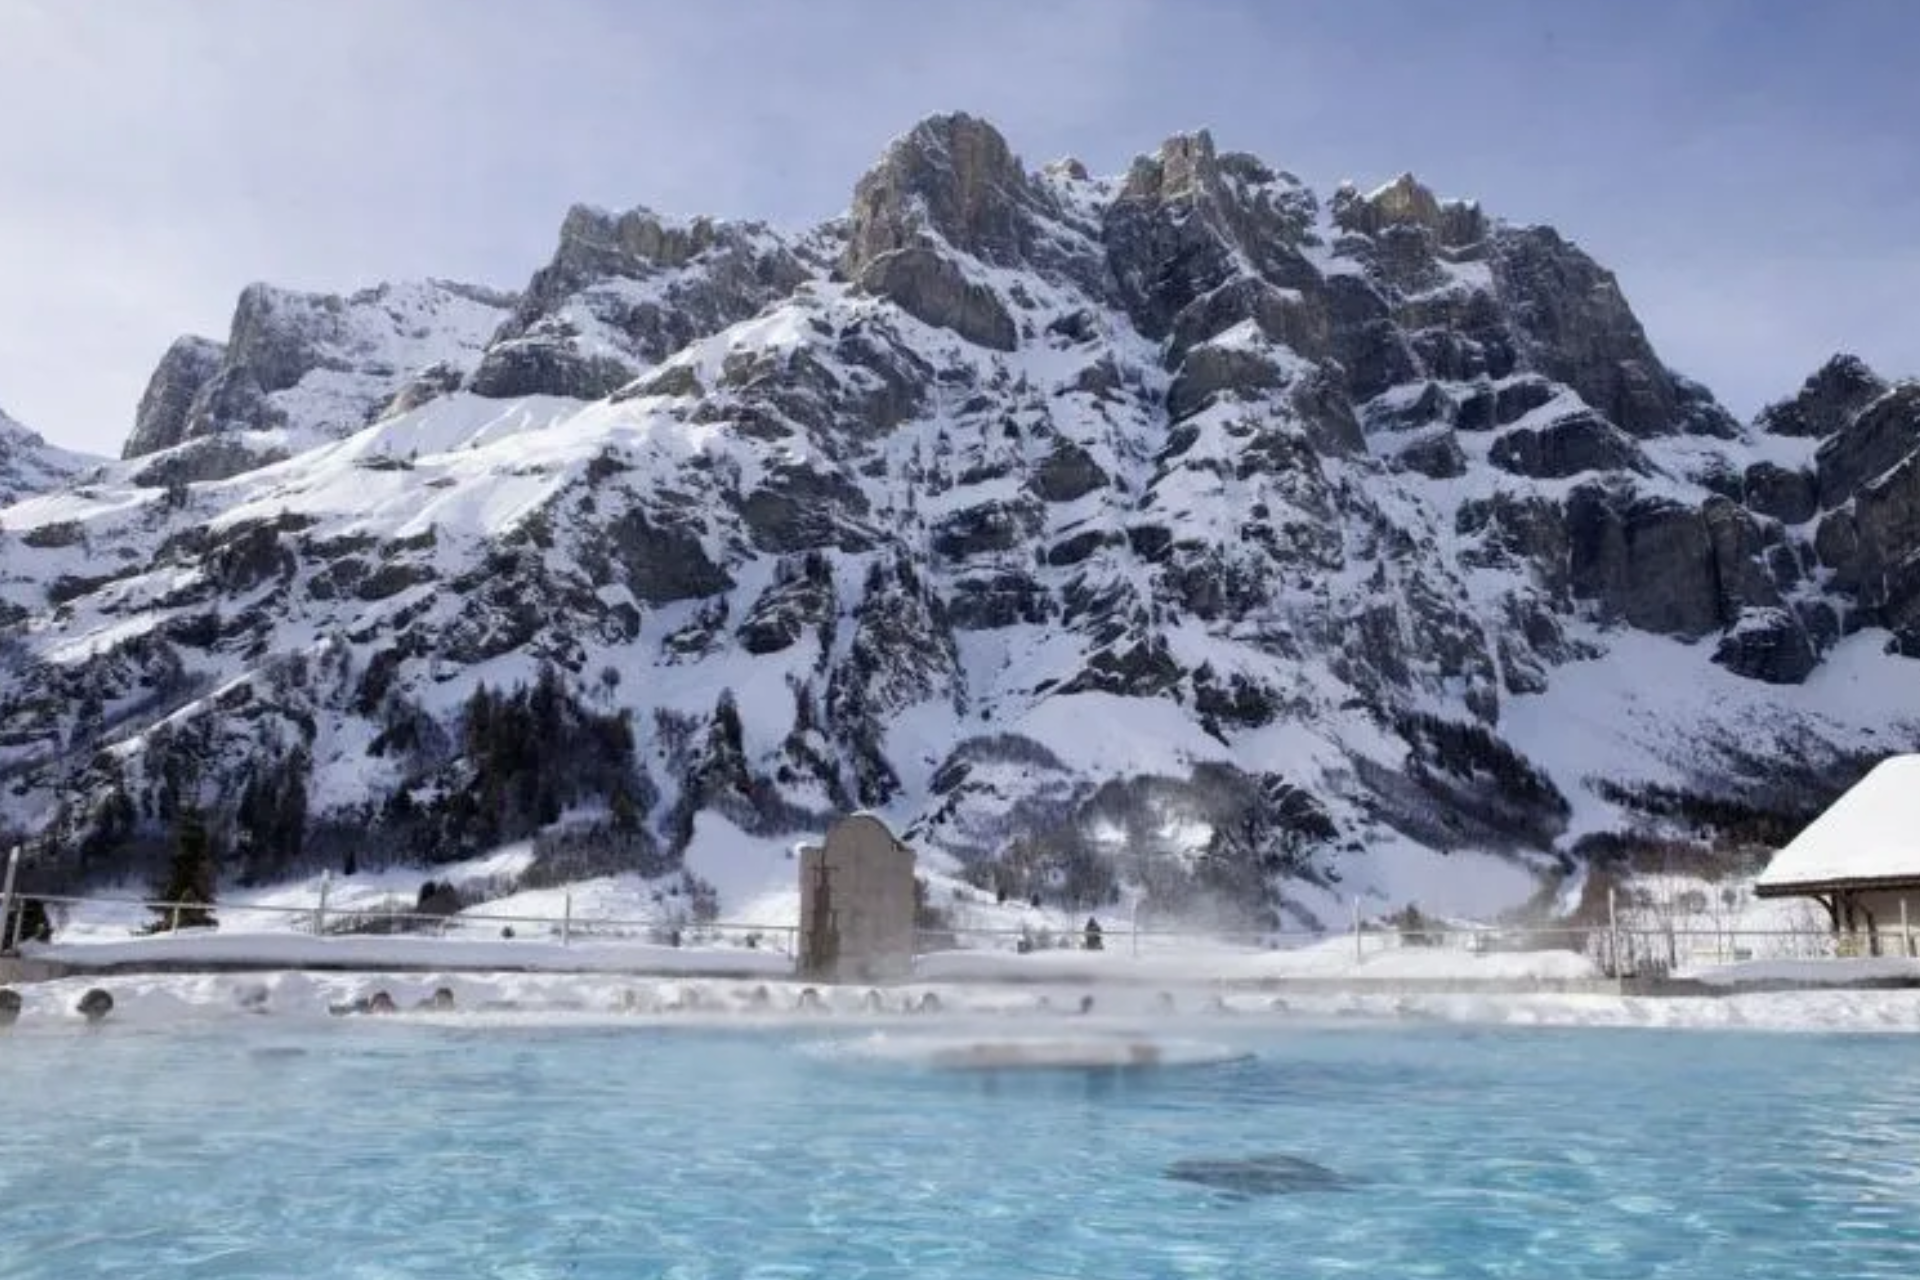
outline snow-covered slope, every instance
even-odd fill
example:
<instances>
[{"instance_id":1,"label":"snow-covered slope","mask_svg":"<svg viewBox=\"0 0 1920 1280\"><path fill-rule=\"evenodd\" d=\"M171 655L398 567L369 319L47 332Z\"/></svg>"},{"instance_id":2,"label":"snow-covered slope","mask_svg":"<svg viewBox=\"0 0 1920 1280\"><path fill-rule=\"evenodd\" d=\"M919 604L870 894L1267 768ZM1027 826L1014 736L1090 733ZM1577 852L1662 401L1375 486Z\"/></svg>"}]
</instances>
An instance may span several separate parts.
<instances>
[{"instance_id":1,"label":"snow-covered slope","mask_svg":"<svg viewBox=\"0 0 1920 1280\"><path fill-rule=\"evenodd\" d=\"M0 508L27 496L59 487L98 465L101 460L51 445L0 409Z\"/></svg>"},{"instance_id":2,"label":"snow-covered slope","mask_svg":"<svg viewBox=\"0 0 1920 1280\"><path fill-rule=\"evenodd\" d=\"M1109 180L1068 162L1030 173L989 125L958 115L916 126L858 184L848 218L795 238L751 226L574 211L555 254L488 338L472 305L390 330L465 371L399 389L415 358L356 335L299 347L358 353L292 372L229 343L205 388L244 368L286 420L245 419L206 437L248 452L160 473L189 443L7 507L0 617L0 820L33 834L37 875L78 880L150 870L179 811L204 808L228 841L223 873L260 879L322 863L447 860L538 833L532 880L692 869L749 902L792 879L783 846L852 805L880 809L941 874L1067 906L1144 895L1152 910L1225 922L1329 920L1349 893L1470 910L1518 902L1601 832L1794 816L1920 733L1920 453L1920 390L1833 365L1749 428L1657 359L1612 277L1551 229L1508 225L1407 179L1322 200L1289 175L1186 134Z\"/></svg>"}]
</instances>

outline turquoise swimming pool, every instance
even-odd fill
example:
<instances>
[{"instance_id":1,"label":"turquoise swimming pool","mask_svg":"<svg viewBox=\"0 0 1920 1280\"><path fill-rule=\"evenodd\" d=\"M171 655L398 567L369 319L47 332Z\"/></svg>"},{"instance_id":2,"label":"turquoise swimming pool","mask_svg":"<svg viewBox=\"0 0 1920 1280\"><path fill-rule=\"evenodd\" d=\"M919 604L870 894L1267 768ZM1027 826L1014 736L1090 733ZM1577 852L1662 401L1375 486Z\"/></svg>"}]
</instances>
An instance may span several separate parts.
<instances>
[{"instance_id":1,"label":"turquoise swimming pool","mask_svg":"<svg viewBox=\"0 0 1920 1280\"><path fill-rule=\"evenodd\" d=\"M0 1276L68 1276L967 1277L1867 1277L1920 1275L1920 1057L1906 1038L1215 1024L1175 1033L1254 1057L1156 1070L947 1071L908 1051L857 1026L728 1031L658 1026L462 1027L457 1017L439 1025L350 1021L163 1033L102 1032L0 1039Z\"/></svg>"}]
</instances>

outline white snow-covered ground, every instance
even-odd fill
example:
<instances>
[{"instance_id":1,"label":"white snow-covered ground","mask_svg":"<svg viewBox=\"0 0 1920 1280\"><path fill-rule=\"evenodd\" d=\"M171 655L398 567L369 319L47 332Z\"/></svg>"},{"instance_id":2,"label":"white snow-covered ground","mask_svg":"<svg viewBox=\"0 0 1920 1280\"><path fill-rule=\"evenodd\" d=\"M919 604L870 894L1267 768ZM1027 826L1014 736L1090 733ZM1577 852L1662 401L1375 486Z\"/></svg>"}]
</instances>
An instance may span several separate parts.
<instances>
[{"instance_id":1,"label":"white snow-covered ground","mask_svg":"<svg viewBox=\"0 0 1920 1280\"><path fill-rule=\"evenodd\" d=\"M916 964L916 977L930 981L978 981L1117 980L1159 983L1247 983L1293 979L1370 984L1403 982L1440 983L1566 984L1598 981L1602 974L1589 958L1569 951L1478 953L1458 947L1401 947L1386 935L1365 934L1358 945L1345 935L1285 949L1261 949L1166 939L1148 939L1137 957L1122 938L1103 951L1059 950L1021 954L1011 951L965 950L923 955Z\"/></svg>"},{"instance_id":2,"label":"white snow-covered ground","mask_svg":"<svg viewBox=\"0 0 1920 1280\"><path fill-rule=\"evenodd\" d=\"M236 934L189 930L123 941L28 946L23 950L29 958L85 968L144 965L229 967L237 965L261 966L370 968L418 968L675 973L684 972L787 975L793 970L792 958L775 951L743 947L675 947L633 942L585 942L565 946L549 941L474 940L412 936L319 937L296 934Z\"/></svg>"},{"instance_id":3,"label":"white snow-covered ground","mask_svg":"<svg viewBox=\"0 0 1920 1280\"><path fill-rule=\"evenodd\" d=\"M1841 987L1850 984L1902 981L1920 983L1920 959L1884 956L1807 960L1759 960L1702 968L1682 975L1714 986L1735 987L1744 985L1773 984L1809 987Z\"/></svg>"},{"instance_id":4,"label":"white snow-covered ground","mask_svg":"<svg viewBox=\"0 0 1920 1280\"><path fill-rule=\"evenodd\" d=\"M1710 997L1651 998L1571 992L1439 993L1380 991L1220 992L1198 985L1116 986L1069 982L1034 985L968 982L918 983L879 992L877 1009L860 988L823 988L815 1005L796 983L767 979L635 978L616 975L319 973L282 971L256 974L188 974L68 979L25 986L16 1035L72 1033L86 1025L74 1006L96 984L114 995L115 1010L95 1034L143 1033L227 1023L255 1026L322 1021L345 1028L420 1021L463 1027L671 1025L782 1026L801 1021L844 1030L864 1026L881 1035L1013 1035L1169 1034L1231 1027L1261 1032L1316 1025L1415 1022L1554 1027L1608 1027L1850 1033L1868 1031L1920 1033L1920 990L1773 992ZM388 991L402 1012L329 1019L329 1010L379 992ZM425 1012L416 1007L442 986L455 996L452 1012ZM919 1008L929 994L939 1003L934 1011ZM1080 1001L1091 996L1093 1007L1081 1016Z\"/></svg>"},{"instance_id":5,"label":"white snow-covered ground","mask_svg":"<svg viewBox=\"0 0 1920 1280\"><path fill-rule=\"evenodd\" d=\"M341 875L315 875L270 886L224 889L215 908L221 947L242 947L252 937L262 946L281 946L290 935L311 938L323 903L329 930L339 930L349 917L413 913L425 881L450 885L477 902L431 927L436 938L471 943L501 940L509 927L522 948L534 940L558 941L565 918L576 940L657 941L676 924L686 926L690 906L672 878L651 880L635 875L604 876L547 888L517 889L513 885L534 859L531 842L519 842L470 860L431 867L396 867ZM688 856L688 870L717 883L730 927L719 929L708 941L739 947L756 931L761 945L788 946L799 916L796 874L784 851L758 841L748 858L737 844L727 846L726 857L715 857L697 841ZM143 887L135 886L58 906L57 942L64 947L149 945L137 935L154 921ZM701 829L725 822L702 814Z\"/></svg>"},{"instance_id":6,"label":"white snow-covered ground","mask_svg":"<svg viewBox=\"0 0 1920 1280\"><path fill-rule=\"evenodd\" d=\"M1352 937L1337 937L1279 950L1161 937L1144 938L1137 952L1125 938L1100 951L961 949L921 955L915 962L915 977L925 981L1021 982L1244 983L1288 978L1377 982L1552 984L1593 982L1602 976L1589 958L1569 951L1479 953L1456 947L1401 947L1388 935L1368 934L1357 945ZM771 945L720 944L677 947L639 942L584 941L565 945L545 939L489 940L408 935L347 937L185 930L178 933L120 940L28 945L30 958L86 968L141 965L289 967L485 969L587 972L740 974L784 976L792 972L792 956Z\"/></svg>"}]
</instances>

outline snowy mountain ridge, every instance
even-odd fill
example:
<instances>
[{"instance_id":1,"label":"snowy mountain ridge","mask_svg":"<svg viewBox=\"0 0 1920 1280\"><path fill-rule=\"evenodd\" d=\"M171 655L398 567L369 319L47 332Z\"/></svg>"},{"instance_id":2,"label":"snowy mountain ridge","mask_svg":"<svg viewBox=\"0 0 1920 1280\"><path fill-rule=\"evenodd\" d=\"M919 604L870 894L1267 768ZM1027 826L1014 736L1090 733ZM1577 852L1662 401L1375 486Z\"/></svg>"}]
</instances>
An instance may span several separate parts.
<instances>
[{"instance_id":1,"label":"snowy mountain ridge","mask_svg":"<svg viewBox=\"0 0 1920 1280\"><path fill-rule=\"evenodd\" d=\"M52 445L0 409L0 508L34 493L58 487L94 467L100 460Z\"/></svg>"},{"instance_id":2,"label":"snowy mountain ridge","mask_svg":"<svg viewBox=\"0 0 1920 1280\"><path fill-rule=\"evenodd\" d=\"M858 182L848 216L793 238L756 225L574 208L552 260L516 295L445 285L385 286L340 300L249 289L226 344L184 338L161 361L123 460L0 509L0 823L31 837L37 875L67 882L149 872L181 810L205 809L227 839L223 875L253 880L340 861L433 863L536 835L538 875L670 874L745 858L790 878L779 849L849 806L878 808L939 868L1000 892L1078 905L1141 896L1157 910L1247 921L1325 921L1341 896L1504 905L1581 866L1594 838L1789 819L1920 731L1920 391L1840 357L1747 426L1657 359L1612 276L1549 228L1511 226L1404 177L1322 200L1291 176L1187 134L1107 180L1069 161L1028 172L989 124L952 115L917 125Z\"/></svg>"}]
</instances>

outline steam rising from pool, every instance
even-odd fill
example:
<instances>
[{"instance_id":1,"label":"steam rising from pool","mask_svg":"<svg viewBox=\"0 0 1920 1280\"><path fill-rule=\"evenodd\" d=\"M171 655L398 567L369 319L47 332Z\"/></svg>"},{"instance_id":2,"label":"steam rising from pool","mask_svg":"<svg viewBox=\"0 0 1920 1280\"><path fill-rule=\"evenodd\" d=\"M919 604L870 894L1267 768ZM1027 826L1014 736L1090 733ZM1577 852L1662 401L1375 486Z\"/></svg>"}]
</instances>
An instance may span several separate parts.
<instances>
[{"instance_id":1,"label":"steam rising from pool","mask_svg":"<svg viewBox=\"0 0 1920 1280\"><path fill-rule=\"evenodd\" d=\"M817 1055L906 1064L944 1070L1147 1069L1206 1066L1246 1060L1254 1056L1244 1049L1210 1042L1132 1034L1090 1035L901 1035L877 1033L857 1039L827 1043L810 1047Z\"/></svg>"}]
</instances>

